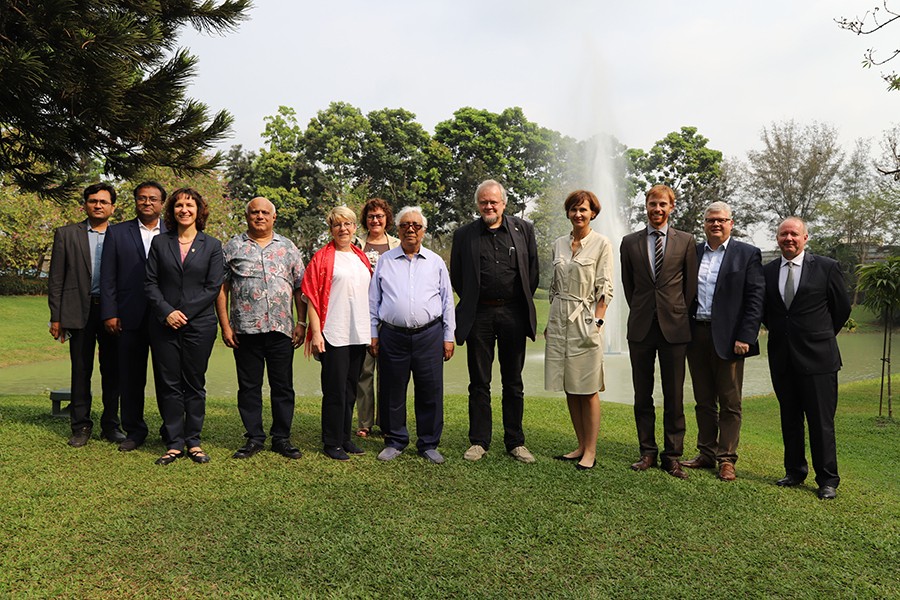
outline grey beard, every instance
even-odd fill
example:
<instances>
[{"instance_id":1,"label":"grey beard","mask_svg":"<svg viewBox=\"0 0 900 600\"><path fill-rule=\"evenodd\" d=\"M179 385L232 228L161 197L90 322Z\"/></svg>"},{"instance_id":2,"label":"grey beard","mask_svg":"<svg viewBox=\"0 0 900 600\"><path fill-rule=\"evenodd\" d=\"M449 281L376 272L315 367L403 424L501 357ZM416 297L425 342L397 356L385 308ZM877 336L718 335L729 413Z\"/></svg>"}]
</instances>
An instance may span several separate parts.
<instances>
[{"instance_id":1,"label":"grey beard","mask_svg":"<svg viewBox=\"0 0 900 600\"><path fill-rule=\"evenodd\" d=\"M486 225L491 226L498 222L500 218L500 216L495 214L490 217L482 215L482 218Z\"/></svg>"}]
</instances>

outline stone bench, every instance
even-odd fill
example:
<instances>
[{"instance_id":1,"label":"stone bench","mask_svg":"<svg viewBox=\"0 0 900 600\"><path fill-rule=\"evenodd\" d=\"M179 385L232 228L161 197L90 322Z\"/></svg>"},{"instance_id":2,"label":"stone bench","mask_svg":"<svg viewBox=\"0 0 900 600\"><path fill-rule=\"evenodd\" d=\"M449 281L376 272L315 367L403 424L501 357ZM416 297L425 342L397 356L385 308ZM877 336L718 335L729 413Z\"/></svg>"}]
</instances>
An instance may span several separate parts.
<instances>
[{"instance_id":1,"label":"stone bench","mask_svg":"<svg viewBox=\"0 0 900 600\"><path fill-rule=\"evenodd\" d=\"M50 391L51 409L51 415L55 417L68 418L69 414L69 406L62 407L61 402L71 402L71 393L69 388Z\"/></svg>"}]
</instances>

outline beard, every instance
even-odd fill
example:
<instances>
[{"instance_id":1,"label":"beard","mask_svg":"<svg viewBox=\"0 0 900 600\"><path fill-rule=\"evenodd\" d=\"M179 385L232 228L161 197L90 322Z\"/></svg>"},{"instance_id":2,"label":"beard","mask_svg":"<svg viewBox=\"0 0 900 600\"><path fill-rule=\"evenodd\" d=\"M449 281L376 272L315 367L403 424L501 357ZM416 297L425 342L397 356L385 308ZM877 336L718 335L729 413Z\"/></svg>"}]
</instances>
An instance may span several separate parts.
<instances>
[{"instance_id":1,"label":"beard","mask_svg":"<svg viewBox=\"0 0 900 600\"><path fill-rule=\"evenodd\" d=\"M482 218L486 225L491 226L497 223L500 219L500 215L495 213L489 216L486 215L482 215Z\"/></svg>"}]
</instances>

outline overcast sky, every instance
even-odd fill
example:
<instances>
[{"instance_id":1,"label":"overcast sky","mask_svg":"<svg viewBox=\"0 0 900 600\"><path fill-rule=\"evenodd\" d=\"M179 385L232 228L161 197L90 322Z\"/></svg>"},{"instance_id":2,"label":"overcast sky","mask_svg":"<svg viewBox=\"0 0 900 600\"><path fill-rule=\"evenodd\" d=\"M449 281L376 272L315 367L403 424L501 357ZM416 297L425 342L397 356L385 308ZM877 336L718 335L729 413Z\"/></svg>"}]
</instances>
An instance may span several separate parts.
<instances>
[{"instance_id":1,"label":"overcast sky","mask_svg":"<svg viewBox=\"0 0 900 600\"><path fill-rule=\"evenodd\" d=\"M747 150L759 148L759 129L775 120L824 121L837 126L846 148L859 136L877 138L894 121L900 101L900 92L888 93L877 71L861 69L862 53L870 46L892 51L900 25L877 36L856 36L837 27L835 17L861 15L880 0L755 1L751 2L613 2L572 0L538 1L443 0L411 1L330 0L326 2L258 0L248 19L236 32L216 38L186 32L181 42L201 59L190 94L216 110L225 108L235 116L234 137L225 144L239 143L248 149L260 148L264 119L283 104L296 109L301 126L332 101L346 101L366 112L384 107L409 109L428 131L463 105L495 111L519 105L530 120L582 140L603 129L616 135L625 145L646 149L669 132L691 124L727 155L745 159Z\"/></svg>"}]
</instances>

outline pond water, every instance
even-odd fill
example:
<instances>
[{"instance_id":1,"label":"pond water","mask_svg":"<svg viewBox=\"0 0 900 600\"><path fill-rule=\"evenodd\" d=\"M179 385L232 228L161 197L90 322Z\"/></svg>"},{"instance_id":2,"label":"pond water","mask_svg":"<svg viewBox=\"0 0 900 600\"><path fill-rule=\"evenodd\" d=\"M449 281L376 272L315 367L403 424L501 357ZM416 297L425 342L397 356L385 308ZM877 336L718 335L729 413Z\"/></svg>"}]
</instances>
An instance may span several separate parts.
<instances>
[{"instance_id":1,"label":"pond water","mask_svg":"<svg viewBox=\"0 0 900 600\"><path fill-rule=\"evenodd\" d=\"M9 367L0 369L0 395L25 395L48 394L50 390L69 387L69 363L64 352L60 352L61 357L55 360ZM882 336L878 333L853 334L843 333L838 338L844 364L839 376L840 382L880 377ZM207 379L207 394L214 396L235 396L237 387L232 352L218 342L211 358ZM603 401L632 403L630 363L627 354L616 354L605 357L606 391L600 395ZM543 388L543 340L529 344L524 375L525 395L533 397L564 397L561 393L546 392ZM763 337L763 355L749 359L745 363L744 397L772 393L765 351L765 341ZM294 369L296 394L304 396L315 396L321 393L319 363L307 359L300 352L295 356ZM465 351L467 347L457 347L455 357L445 366L445 394L466 394L468 382ZM496 398L500 392L499 370L495 361L493 394ZM693 401L689 373L685 385L685 400ZM95 369L94 394L99 396L99 375ZM656 402L661 403L661 394L657 377ZM151 375L148 386L148 395L154 395Z\"/></svg>"}]
</instances>

